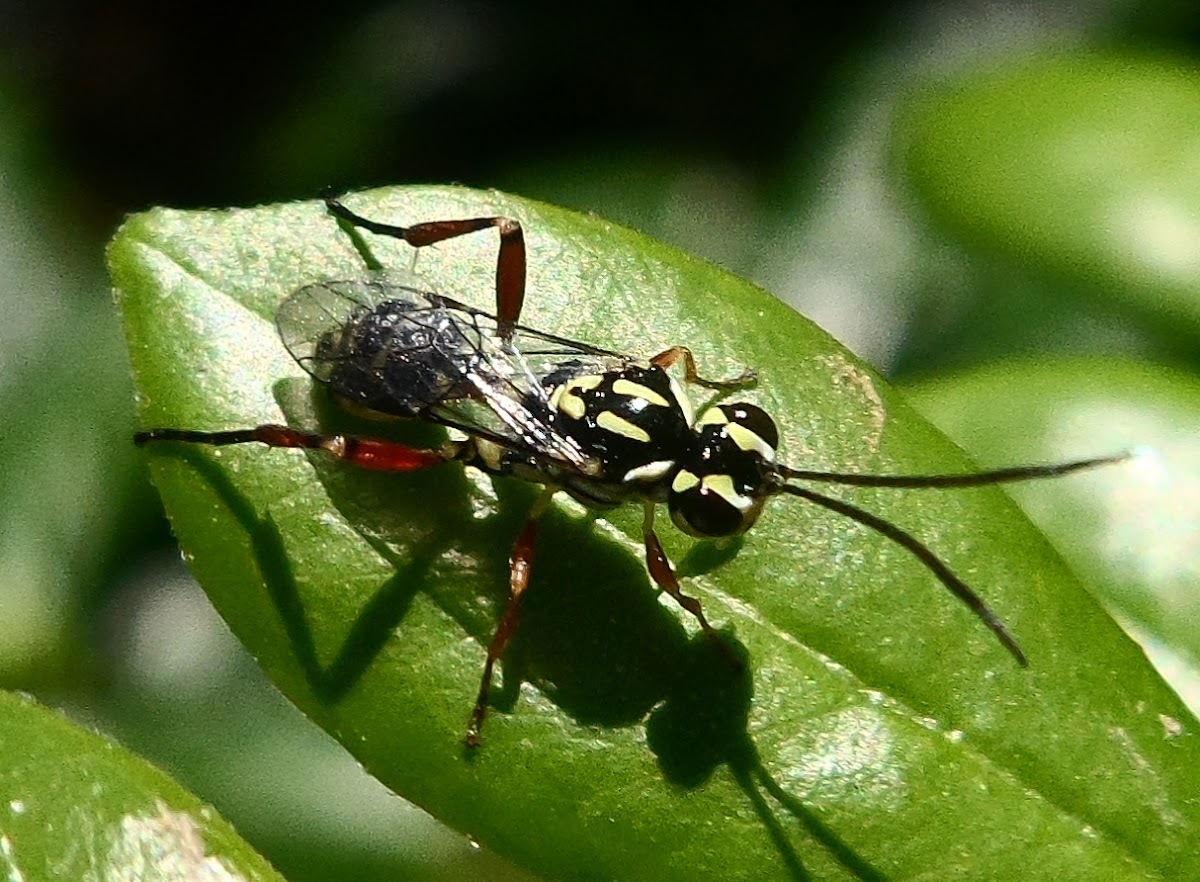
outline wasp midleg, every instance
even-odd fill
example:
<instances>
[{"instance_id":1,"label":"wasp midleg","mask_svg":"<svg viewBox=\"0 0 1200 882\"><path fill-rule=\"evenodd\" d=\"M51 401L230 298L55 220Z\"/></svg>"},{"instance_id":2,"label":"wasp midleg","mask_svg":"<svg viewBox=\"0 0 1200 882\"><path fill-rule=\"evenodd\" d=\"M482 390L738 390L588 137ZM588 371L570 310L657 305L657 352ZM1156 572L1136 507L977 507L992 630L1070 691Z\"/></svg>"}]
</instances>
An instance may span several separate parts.
<instances>
[{"instance_id":1,"label":"wasp midleg","mask_svg":"<svg viewBox=\"0 0 1200 882\"><path fill-rule=\"evenodd\" d=\"M480 734L489 704L494 665L503 654L518 625L521 600L528 585L534 557L537 528L541 516L548 507L550 501L557 491L555 487L547 487L542 492L531 510L510 554L509 598L489 644L477 698L471 714L465 738L466 745L473 747L478 745Z\"/></svg>"}]
</instances>

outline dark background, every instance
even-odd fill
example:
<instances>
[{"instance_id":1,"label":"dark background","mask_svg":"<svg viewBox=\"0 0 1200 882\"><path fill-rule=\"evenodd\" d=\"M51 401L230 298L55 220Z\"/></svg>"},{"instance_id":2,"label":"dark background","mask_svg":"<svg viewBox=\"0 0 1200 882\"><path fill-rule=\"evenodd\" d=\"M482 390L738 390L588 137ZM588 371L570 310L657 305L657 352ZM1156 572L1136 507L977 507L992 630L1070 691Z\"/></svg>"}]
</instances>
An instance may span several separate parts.
<instances>
[{"instance_id":1,"label":"dark background","mask_svg":"<svg viewBox=\"0 0 1200 882\"><path fill-rule=\"evenodd\" d=\"M46 4L27 10L8 9L2 26L10 73L33 105L67 175L78 182L77 196L102 228L125 211L156 204L203 206L266 202L305 197L326 186L359 186L388 181L452 181L495 187L565 159L601 162L615 153L649 154L661 164L711 163L745 176L754 195L768 202L812 124L812 117L849 55L869 47L879 29L895 24L895 4L858 4L850 15L825 12L825 18L783 5L717 6L669 12L634 3L583 4L432 2L326 5L304 12L215 12L210 4Z\"/></svg>"}]
</instances>

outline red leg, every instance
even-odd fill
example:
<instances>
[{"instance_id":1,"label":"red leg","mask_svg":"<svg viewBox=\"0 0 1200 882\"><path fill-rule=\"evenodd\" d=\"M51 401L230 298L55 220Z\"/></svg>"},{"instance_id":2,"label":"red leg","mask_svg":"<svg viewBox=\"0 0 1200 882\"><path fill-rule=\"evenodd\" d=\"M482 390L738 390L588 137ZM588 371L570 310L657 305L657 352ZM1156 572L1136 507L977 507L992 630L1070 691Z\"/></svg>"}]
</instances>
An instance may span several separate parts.
<instances>
[{"instance_id":1,"label":"red leg","mask_svg":"<svg viewBox=\"0 0 1200 882\"><path fill-rule=\"evenodd\" d=\"M720 639L718 635L705 618L698 600L683 593L673 568L662 547L653 527L655 504L647 502L645 509L646 513L643 528L647 567L654 582L674 599L687 611L695 617L707 635Z\"/></svg>"},{"instance_id":2,"label":"red leg","mask_svg":"<svg viewBox=\"0 0 1200 882\"><path fill-rule=\"evenodd\" d=\"M510 558L510 592L507 604L489 645L477 699L470 718L465 739L466 746L474 748L479 744L481 730L488 708L494 665L503 653L518 625L521 599L528 584L534 555L538 521L555 492L554 488L547 488L538 499L513 547Z\"/></svg>"},{"instance_id":3,"label":"red leg","mask_svg":"<svg viewBox=\"0 0 1200 882\"><path fill-rule=\"evenodd\" d=\"M673 568L662 547L653 527L655 504L647 502L645 508L645 517L643 525L643 535L645 546L647 567L654 582L671 596L679 605L696 618L702 629L724 656L736 667L740 667L743 663L721 636L709 623L703 613L699 600L683 593Z\"/></svg>"},{"instance_id":4,"label":"red leg","mask_svg":"<svg viewBox=\"0 0 1200 882\"><path fill-rule=\"evenodd\" d=\"M697 385L716 390L723 391L739 388L752 384L756 379L754 370L747 370L735 377L723 380L710 380L699 375L692 352L688 348L681 346L674 346L651 358L651 363L665 370L677 363L682 359L685 365L685 378L687 383Z\"/></svg>"},{"instance_id":5,"label":"red leg","mask_svg":"<svg viewBox=\"0 0 1200 882\"><path fill-rule=\"evenodd\" d=\"M502 216L427 222L405 227L373 221L355 213L334 198L325 198L326 208L335 216L351 224L376 234L398 238L415 247L422 247L493 227L498 230L500 237L496 274L496 312L501 336L509 338L521 314L525 292L526 278L526 253L523 230L519 222L514 219Z\"/></svg>"},{"instance_id":6,"label":"red leg","mask_svg":"<svg viewBox=\"0 0 1200 882\"><path fill-rule=\"evenodd\" d=\"M165 428L158 428L137 432L133 439L137 445L161 441L175 441L220 446L252 442L258 442L274 447L322 450L337 458L364 469L393 472L414 471L455 460L461 447L452 443L439 450L417 448L386 440L302 432L283 425L268 424L249 429L210 432Z\"/></svg>"}]
</instances>

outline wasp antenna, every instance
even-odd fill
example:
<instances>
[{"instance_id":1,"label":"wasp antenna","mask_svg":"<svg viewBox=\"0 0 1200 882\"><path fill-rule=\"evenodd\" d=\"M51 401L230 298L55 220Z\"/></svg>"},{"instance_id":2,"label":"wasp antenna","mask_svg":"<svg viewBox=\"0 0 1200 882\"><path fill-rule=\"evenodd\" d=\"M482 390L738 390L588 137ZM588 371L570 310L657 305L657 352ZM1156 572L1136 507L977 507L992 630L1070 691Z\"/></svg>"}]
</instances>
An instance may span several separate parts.
<instances>
[{"instance_id":1,"label":"wasp antenna","mask_svg":"<svg viewBox=\"0 0 1200 882\"><path fill-rule=\"evenodd\" d=\"M1061 463L1019 466L973 473L953 475L875 475L799 470L777 465L776 472L782 477L789 480L801 480L859 486L903 488L959 488L1062 476L1074 472L1126 461L1138 454L1134 451L1123 451L1116 454Z\"/></svg>"},{"instance_id":2,"label":"wasp antenna","mask_svg":"<svg viewBox=\"0 0 1200 882\"><path fill-rule=\"evenodd\" d=\"M802 487L782 485L779 491L802 498L854 520L881 534L909 551L928 569L932 572L945 587L966 604L983 623L992 631L1021 667L1028 667L1028 660L1014 638L1000 619L972 589L958 577L926 546L910 534L888 521L858 507Z\"/></svg>"}]
</instances>

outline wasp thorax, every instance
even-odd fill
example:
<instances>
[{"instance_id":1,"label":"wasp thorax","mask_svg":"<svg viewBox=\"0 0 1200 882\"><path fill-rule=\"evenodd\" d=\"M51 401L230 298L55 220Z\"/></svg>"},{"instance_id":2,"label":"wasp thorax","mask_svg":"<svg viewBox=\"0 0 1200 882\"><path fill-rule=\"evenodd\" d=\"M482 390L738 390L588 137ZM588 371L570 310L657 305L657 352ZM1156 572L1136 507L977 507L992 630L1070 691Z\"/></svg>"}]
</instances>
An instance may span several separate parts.
<instances>
[{"instance_id":1,"label":"wasp thorax","mask_svg":"<svg viewBox=\"0 0 1200 882\"><path fill-rule=\"evenodd\" d=\"M746 402L715 406L704 412L694 428L697 439L694 455L683 462L673 478L667 502L673 521L681 530L695 536L710 537L736 535L750 528L758 518L767 495L767 479L778 442L778 430L772 418L762 409Z\"/></svg>"}]
</instances>

